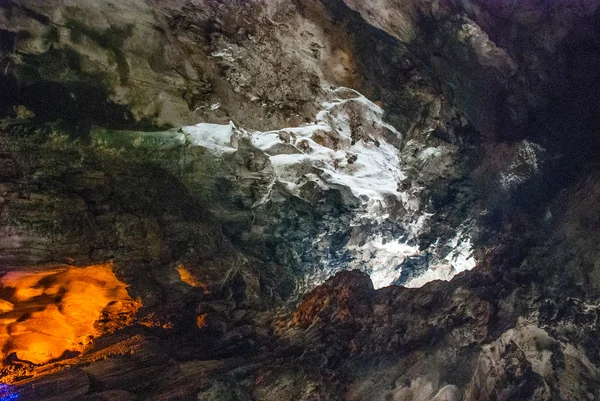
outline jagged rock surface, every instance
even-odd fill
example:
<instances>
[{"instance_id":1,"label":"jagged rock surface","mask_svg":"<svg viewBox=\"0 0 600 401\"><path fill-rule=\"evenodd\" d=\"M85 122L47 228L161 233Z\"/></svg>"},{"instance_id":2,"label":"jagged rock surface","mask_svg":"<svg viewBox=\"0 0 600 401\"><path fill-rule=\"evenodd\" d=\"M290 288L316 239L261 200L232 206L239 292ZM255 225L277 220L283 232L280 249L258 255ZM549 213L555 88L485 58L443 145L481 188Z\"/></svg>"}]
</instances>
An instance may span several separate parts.
<instances>
[{"instance_id":1,"label":"jagged rock surface","mask_svg":"<svg viewBox=\"0 0 600 401\"><path fill-rule=\"evenodd\" d=\"M0 2L0 86L5 94L0 101L0 274L16 269L31 274L58 264L78 267L113 260L115 275L142 306L133 320L105 308L94 325L94 337L78 353L68 352L46 364L35 365L13 353L3 361L2 375L13 387L0 387L0 397L18 391L22 399L51 400L510 400L595 400L600 383L598 246L598 106L599 10L596 1L519 2L355 0L227 2L206 0L101 2L24 0ZM0 318L16 312L18 290L7 284L0 287ZM24 289L50 305L61 303L45 290L55 284L42 281ZM369 273L342 272L312 290L296 306L284 304L335 272L357 268ZM428 281L450 278L468 258L479 266L448 281Z\"/></svg>"}]
</instances>

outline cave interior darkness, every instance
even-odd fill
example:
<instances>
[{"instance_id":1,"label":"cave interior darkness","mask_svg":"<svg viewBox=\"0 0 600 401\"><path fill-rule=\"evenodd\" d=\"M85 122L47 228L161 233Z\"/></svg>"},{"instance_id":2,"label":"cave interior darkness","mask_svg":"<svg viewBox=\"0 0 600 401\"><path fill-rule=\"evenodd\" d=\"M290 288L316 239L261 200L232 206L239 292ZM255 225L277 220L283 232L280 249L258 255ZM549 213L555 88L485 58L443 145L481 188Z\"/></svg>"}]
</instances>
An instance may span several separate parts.
<instances>
[{"instance_id":1,"label":"cave interior darkness","mask_svg":"<svg viewBox=\"0 0 600 401\"><path fill-rule=\"evenodd\" d=\"M0 400L41 400L374 401L597 400L600 395L600 201L600 8L593 0L513 2L487 0L383 1L328 0L238 1L205 0L96 2L86 0L67 6L60 0L0 0L0 379Z\"/></svg>"}]
</instances>

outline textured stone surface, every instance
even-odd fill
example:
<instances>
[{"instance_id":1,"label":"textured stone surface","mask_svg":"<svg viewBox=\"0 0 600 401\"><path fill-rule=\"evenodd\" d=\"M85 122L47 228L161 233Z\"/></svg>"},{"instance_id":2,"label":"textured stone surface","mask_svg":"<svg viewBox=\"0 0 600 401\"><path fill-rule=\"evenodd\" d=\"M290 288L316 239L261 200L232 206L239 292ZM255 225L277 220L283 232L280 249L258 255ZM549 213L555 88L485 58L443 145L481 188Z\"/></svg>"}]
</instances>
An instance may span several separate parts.
<instances>
[{"instance_id":1,"label":"textured stone surface","mask_svg":"<svg viewBox=\"0 0 600 401\"><path fill-rule=\"evenodd\" d=\"M123 329L110 314L97 321L98 334L78 356L67 354L44 365L10 357L3 361L2 376L23 399L148 400L595 400L600 386L598 225L600 180L598 171L598 4L594 1L519 2L477 1L272 1L78 2L25 0L0 2L0 113L0 283L7 271L35 272L52 262L76 267L113 260L115 275L143 305ZM357 168L370 153L375 160L390 149L402 171L374 216L361 215L374 197L354 194L358 184L335 183L336 174ZM8 285L0 287L0 320L19 308ZM381 268L397 283L420 288L384 287L375 273ZM202 135L231 130L225 141L195 143ZM471 253L479 266L448 280ZM307 156L305 163L290 163L278 170L276 160ZM212 123L212 131L189 131L195 123ZM371 274L346 270L323 282L327 274L357 267ZM306 135L306 126L328 125Z\"/></svg>"}]
</instances>

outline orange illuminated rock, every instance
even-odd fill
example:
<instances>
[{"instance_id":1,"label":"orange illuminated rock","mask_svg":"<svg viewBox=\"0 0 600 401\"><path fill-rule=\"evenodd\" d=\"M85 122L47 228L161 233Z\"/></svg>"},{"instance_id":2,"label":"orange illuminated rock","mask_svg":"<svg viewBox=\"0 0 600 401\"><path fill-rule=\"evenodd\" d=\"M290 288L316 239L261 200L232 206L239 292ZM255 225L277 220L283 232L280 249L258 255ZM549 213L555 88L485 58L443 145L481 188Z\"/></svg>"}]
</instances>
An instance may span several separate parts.
<instances>
[{"instance_id":1,"label":"orange illuminated rock","mask_svg":"<svg viewBox=\"0 0 600 401\"><path fill-rule=\"evenodd\" d=\"M45 363L60 357L66 352L81 352L87 343L95 336L100 334L95 324L101 316L111 316L118 312L132 316L141 305L129 296L126 285L117 279L110 263L82 268L72 267L53 268L42 272L9 272L0 278L0 294L6 294L0 304L0 356L3 361L11 354L19 360L27 361L37 364Z\"/></svg>"},{"instance_id":2,"label":"orange illuminated rock","mask_svg":"<svg viewBox=\"0 0 600 401\"><path fill-rule=\"evenodd\" d=\"M0 299L0 314L3 314L11 311L14 310L14 305L11 303L2 299Z\"/></svg>"},{"instance_id":3,"label":"orange illuminated rock","mask_svg":"<svg viewBox=\"0 0 600 401\"><path fill-rule=\"evenodd\" d=\"M176 269L179 274L181 281L193 287L197 287L202 288L205 294L209 294L210 290L209 286L205 283L199 280L184 266L180 264Z\"/></svg>"},{"instance_id":4,"label":"orange illuminated rock","mask_svg":"<svg viewBox=\"0 0 600 401\"><path fill-rule=\"evenodd\" d=\"M160 316L153 312L138 319L137 323L143 326L150 328L154 328L171 329L174 327L174 322L170 321L168 316Z\"/></svg>"},{"instance_id":5,"label":"orange illuminated rock","mask_svg":"<svg viewBox=\"0 0 600 401\"><path fill-rule=\"evenodd\" d=\"M202 328L206 326L207 322L207 314L202 314L197 317L197 326L198 328Z\"/></svg>"},{"instance_id":6,"label":"orange illuminated rock","mask_svg":"<svg viewBox=\"0 0 600 401\"><path fill-rule=\"evenodd\" d=\"M370 314L370 302L375 292L371 281L368 275L357 270L339 273L306 295L293 314L293 322L298 326L308 326L319 320L334 322L352 322L355 316L364 316Z\"/></svg>"}]
</instances>

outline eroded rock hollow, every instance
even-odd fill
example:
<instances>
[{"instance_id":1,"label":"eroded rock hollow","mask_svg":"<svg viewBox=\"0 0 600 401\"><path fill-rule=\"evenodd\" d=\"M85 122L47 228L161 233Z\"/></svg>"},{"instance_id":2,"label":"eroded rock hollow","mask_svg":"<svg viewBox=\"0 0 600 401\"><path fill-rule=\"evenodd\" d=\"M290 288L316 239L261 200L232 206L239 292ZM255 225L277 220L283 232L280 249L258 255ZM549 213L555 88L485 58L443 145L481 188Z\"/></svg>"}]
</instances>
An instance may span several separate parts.
<instances>
[{"instance_id":1,"label":"eroded rock hollow","mask_svg":"<svg viewBox=\"0 0 600 401\"><path fill-rule=\"evenodd\" d=\"M404 401L597 400L600 395L600 85L600 2L593 0L521 1L467 0L176 0L170 1L0 0L0 400Z\"/></svg>"}]
</instances>

